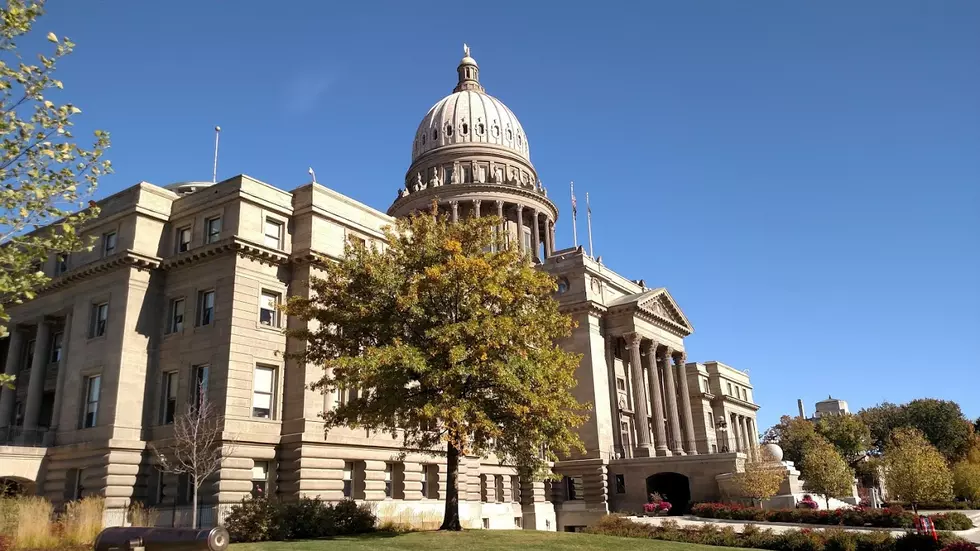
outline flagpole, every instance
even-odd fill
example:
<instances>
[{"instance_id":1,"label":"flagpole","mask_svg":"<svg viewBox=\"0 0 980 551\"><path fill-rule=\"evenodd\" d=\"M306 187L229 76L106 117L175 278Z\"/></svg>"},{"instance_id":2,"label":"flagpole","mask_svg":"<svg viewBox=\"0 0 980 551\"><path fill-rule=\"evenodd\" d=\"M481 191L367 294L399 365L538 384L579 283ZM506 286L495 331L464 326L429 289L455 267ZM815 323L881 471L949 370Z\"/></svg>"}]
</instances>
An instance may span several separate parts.
<instances>
[{"instance_id":1,"label":"flagpole","mask_svg":"<svg viewBox=\"0 0 980 551\"><path fill-rule=\"evenodd\" d=\"M586 193L587 211L588 234L589 244L589 256L594 258L593 245L592 233L591 216L591 210L589 198L589 192Z\"/></svg>"},{"instance_id":2,"label":"flagpole","mask_svg":"<svg viewBox=\"0 0 980 551\"><path fill-rule=\"evenodd\" d=\"M218 159L219 138L221 129L220 126L215 126L215 148L214 153L213 176L212 183L216 183L216 175Z\"/></svg>"},{"instance_id":3,"label":"flagpole","mask_svg":"<svg viewBox=\"0 0 980 551\"><path fill-rule=\"evenodd\" d=\"M572 210L573 222L573 242L576 249L578 245L577 238L577 205L575 196L574 191L574 183L572 180L570 183L571 197Z\"/></svg>"}]
</instances>

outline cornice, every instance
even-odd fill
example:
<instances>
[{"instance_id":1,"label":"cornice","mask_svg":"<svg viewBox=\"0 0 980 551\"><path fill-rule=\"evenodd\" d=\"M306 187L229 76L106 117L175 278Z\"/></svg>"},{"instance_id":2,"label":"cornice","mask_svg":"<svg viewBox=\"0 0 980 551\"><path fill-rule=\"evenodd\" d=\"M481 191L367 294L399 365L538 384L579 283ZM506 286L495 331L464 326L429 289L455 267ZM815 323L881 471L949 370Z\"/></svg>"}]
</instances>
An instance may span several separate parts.
<instances>
[{"instance_id":1,"label":"cornice","mask_svg":"<svg viewBox=\"0 0 980 551\"><path fill-rule=\"evenodd\" d=\"M577 314L586 313L600 317L606 314L608 310L604 305L591 300L577 302L567 305L559 305L559 311L564 314Z\"/></svg>"},{"instance_id":2,"label":"cornice","mask_svg":"<svg viewBox=\"0 0 980 551\"><path fill-rule=\"evenodd\" d=\"M290 257L284 252L272 249L235 237L231 237L203 247L197 247L183 253L163 259L160 267L167 270L194 263L204 259L225 254L233 253L245 258L250 258L271 265L285 265L290 261Z\"/></svg>"},{"instance_id":3,"label":"cornice","mask_svg":"<svg viewBox=\"0 0 980 551\"><path fill-rule=\"evenodd\" d=\"M37 289L38 294L66 287L100 274L128 267L143 271L149 271L160 267L161 261L159 257L146 255L129 250L121 252L89 263L52 279L47 284Z\"/></svg>"},{"instance_id":4,"label":"cornice","mask_svg":"<svg viewBox=\"0 0 980 551\"><path fill-rule=\"evenodd\" d=\"M718 404L727 403L736 405L755 411L759 411L760 406L754 403L745 401L728 395L722 394L724 395L716 396L712 400L712 404Z\"/></svg>"},{"instance_id":5,"label":"cornice","mask_svg":"<svg viewBox=\"0 0 980 551\"><path fill-rule=\"evenodd\" d=\"M609 313L613 315L626 313L640 318L678 336L683 337L689 336L691 333L686 327L672 320L665 318L640 307L634 303L614 307L609 309Z\"/></svg>"}]
</instances>

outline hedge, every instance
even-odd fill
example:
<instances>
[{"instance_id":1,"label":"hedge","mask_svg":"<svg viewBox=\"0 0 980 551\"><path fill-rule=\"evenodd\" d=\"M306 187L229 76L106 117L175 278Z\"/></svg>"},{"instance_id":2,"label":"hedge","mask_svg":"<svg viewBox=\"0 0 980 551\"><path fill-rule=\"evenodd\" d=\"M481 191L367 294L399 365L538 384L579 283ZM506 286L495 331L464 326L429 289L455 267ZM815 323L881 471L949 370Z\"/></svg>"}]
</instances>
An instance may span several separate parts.
<instances>
[{"instance_id":1,"label":"hedge","mask_svg":"<svg viewBox=\"0 0 980 551\"><path fill-rule=\"evenodd\" d=\"M232 541L239 542L278 541L296 539L308 539L362 533L375 530L376 517L366 506L347 500L332 504L316 499L302 498L298 501L286 503L260 498L247 498L232 507L224 522Z\"/></svg>"},{"instance_id":2,"label":"hedge","mask_svg":"<svg viewBox=\"0 0 980 551\"><path fill-rule=\"evenodd\" d=\"M838 528L831 528L819 530L803 529L778 533L752 525L746 525L741 534L730 527L720 527L712 524L705 524L697 528L680 528L676 522L665 521L658 525L636 523L618 515L607 515L585 530L589 533L625 537L653 539L707 545L771 550L776 551L943 551L947 549L951 551L970 550L969 543L947 532L940 532L938 542L930 536L909 532L896 539L887 531L865 532L851 532ZM960 547L947 548L952 545Z\"/></svg>"},{"instance_id":3,"label":"hedge","mask_svg":"<svg viewBox=\"0 0 980 551\"><path fill-rule=\"evenodd\" d=\"M701 518L722 519L762 522L777 522L805 524L892 528L910 528L914 526L915 514L896 507L887 509L853 508L832 510L792 509L774 509L768 510L736 504L708 503L701 503L693 506L691 510L692 514ZM974 528L972 521L962 513L950 512L930 516L938 530L962 530Z\"/></svg>"},{"instance_id":4,"label":"hedge","mask_svg":"<svg viewBox=\"0 0 980 551\"><path fill-rule=\"evenodd\" d=\"M980 510L980 501L947 501L945 502L928 502L917 504L917 510ZM897 506L906 509L913 509L911 503L887 503L889 507Z\"/></svg>"}]
</instances>

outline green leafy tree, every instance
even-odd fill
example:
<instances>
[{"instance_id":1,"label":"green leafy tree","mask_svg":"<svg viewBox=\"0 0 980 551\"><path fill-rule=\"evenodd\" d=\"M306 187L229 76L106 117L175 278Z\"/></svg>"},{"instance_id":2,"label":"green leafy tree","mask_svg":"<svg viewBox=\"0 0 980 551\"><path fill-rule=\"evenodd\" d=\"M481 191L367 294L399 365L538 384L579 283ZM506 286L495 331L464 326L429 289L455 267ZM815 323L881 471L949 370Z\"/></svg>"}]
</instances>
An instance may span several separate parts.
<instances>
[{"instance_id":1,"label":"green leafy tree","mask_svg":"<svg viewBox=\"0 0 980 551\"><path fill-rule=\"evenodd\" d=\"M803 480L805 489L811 492L824 495L828 509L830 508L829 499L846 497L852 495L852 486L854 479L854 473L839 452L837 447L825 438L820 438L812 446L808 447L801 462L798 466Z\"/></svg>"},{"instance_id":2,"label":"green leafy tree","mask_svg":"<svg viewBox=\"0 0 980 551\"><path fill-rule=\"evenodd\" d=\"M880 454L887 445L891 433L898 428L908 427L918 429L931 444L951 462L958 460L969 450L974 433L972 424L964 415L957 402L925 398L914 400L901 406L885 403L860 411L859 415L870 428L875 451Z\"/></svg>"},{"instance_id":3,"label":"green leafy tree","mask_svg":"<svg viewBox=\"0 0 980 551\"><path fill-rule=\"evenodd\" d=\"M734 473L731 480L733 490L736 496L752 500L754 505L771 498L777 494L783 481L786 477L787 469L769 453L765 447L759 449L759 454L753 459L746 461L743 471Z\"/></svg>"},{"instance_id":4,"label":"green leafy tree","mask_svg":"<svg viewBox=\"0 0 980 551\"><path fill-rule=\"evenodd\" d=\"M783 451L785 460L799 463L805 455L807 450L818 442L821 438L814 424L809 420L798 417L783 416L778 424L767 430L763 437L764 442L778 444Z\"/></svg>"},{"instance_id":5,"label":"green leafy tree","mask_svg":"<svg viewBox=\"0 0 980 551\"><path fill-rule=\"evenodd\" d=\"M866 457L872 445L871 433L867 424L856 415L846 414L821 417L816 424L817 432L829 441L848 464L852 467Z\"/></svg>"},{"instance_id":6,"label":"green leafy tree","mask_svg":"<svg viewBox=\"0 0 980 551\"><path fill-rule=\"evenodd\" d=\"M955 464L952 469L954 493L957 498L974 501L980 501L980 443L975 442L973 446L963 459Z\"/></svg>"},{"instance_id":7,"label":"green leafy tree","mask_svg":"<svg viewBox=\"0 0 980 551\"><path fill-rule=\"evenodd\" d=\"M91 246L91 239L81 239L76 231L79 226L97 213L97 209L85 204L84 199L92 193L99 177L110 171L110 162L101 158L109 143L108 133L96 131L93 145L89 150L78 145L72 132L74 120L81 110L73 104L56 101L63 93L63 83L54 76L58 62L73 51L74 43L49 31L46 36L52 51L29 56L19 50L17 42L31 31L43 11L44 1L8 0L5 7L0 8L0 267L0 320L9 320L5 306L33 298L33 290L48 280L36 267L54 252L68 253ZM11 384L12 379L0 373L0 384Z\"/></svg>"},{"instance_id":8,"label":"green leafy tree","mask_svg":"<svg viewBox=\"0 0 980 551\"><path fill-rule=\"evenodd\" d=\"M544 476L550 461L582 448L575 429L585 421L587 406L577 402L571 393L580 356L566 352L554 342L571 334L572 320L559 312L554 296L557 286L552 276L533 268L523 255L493 236L500 219L485 217L453 223L433 213L401 219L385 232L387 247L348 246L342 259L325 267L323 277L312 280L310 298L292 297L284 310L309 324L288 334L306 345L303 351L290 356L325 368L325 376L312 386L316 389L361 389L354 398L324 414L326 426L361 427L402 437L404 446L427 451L445 444L447 467L447 498L442 530L461 530L458 508L458 465L461 454L492 456L533 476Z\"/></svg>"},{"instance_id":9,"label":"green leafy tree","mask_svg":"<svg viewBox=\"0 0 980 551\"><path fill-rule=\"evenodd\" d=\"M911 503L916 513L919 502L944 501L952 499L952 477L946 459L916 428L901 428L894 431L885 450L884 459L886 488L899 500Z\"/></svg>"}]
</instances>

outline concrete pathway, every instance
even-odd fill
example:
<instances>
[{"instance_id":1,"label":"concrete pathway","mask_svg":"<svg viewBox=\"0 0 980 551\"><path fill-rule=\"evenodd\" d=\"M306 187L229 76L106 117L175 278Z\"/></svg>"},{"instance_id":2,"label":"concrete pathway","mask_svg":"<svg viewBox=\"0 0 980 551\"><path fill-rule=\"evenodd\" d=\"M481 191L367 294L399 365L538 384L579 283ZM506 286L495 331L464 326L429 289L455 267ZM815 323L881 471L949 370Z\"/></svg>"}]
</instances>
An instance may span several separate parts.
<instances>
[{"instance_id":1,"label":"concrete pathway","mask_svg":"<svg viewBox=\"0 0 980 551\"><path fill-rule=\"evenodd\" d=\"M687 516L655 517L627 517L636 522L657 525L661 524L664 520L672 520L682 527L696 528L705 524L712 524L731 527L737 532L742 532L746 526L750 524L763 529L771 529L775 534L805 528L816 529L838 528L855 532L867 532L882 531L889 532L894 536L900 536L907 531L903 529L898 529L863 527L837 526L769 522L753 522L719 519L703 519L688 515ZM980 511L959 511L969 516L977 528L969 530L952 532L958 536L975 543L980 543ZM929 511L928 514L936 514L943 511Z\"/></svg>"}]
</instances>

